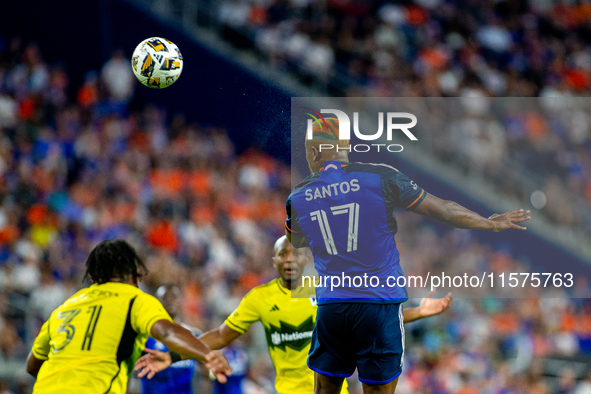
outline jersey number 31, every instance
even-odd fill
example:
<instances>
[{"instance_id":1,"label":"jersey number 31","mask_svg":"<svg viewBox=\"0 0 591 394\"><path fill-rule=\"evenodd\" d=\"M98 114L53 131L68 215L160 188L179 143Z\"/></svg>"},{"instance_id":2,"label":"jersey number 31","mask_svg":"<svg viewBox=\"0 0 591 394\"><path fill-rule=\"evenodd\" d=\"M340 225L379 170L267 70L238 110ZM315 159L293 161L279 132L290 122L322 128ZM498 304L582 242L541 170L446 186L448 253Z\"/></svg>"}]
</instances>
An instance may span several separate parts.
<instances>
[{"instance_id":1,"label":"jersey number 31","mask_svg":"<svg viewBox=\"0 0 591 394\"><path fill-rule=\"evenodd\" d=\"M72 340L76 332L75 327L72 323L75 317L80 313L81 309L76 309L72 310L64 311L58 314L58 320L63 320L56 330L58 334L64 333L67 337L59 344L52 343L51 346L52 353L55 354L65 348ZM87 314L91 314L82 345L82 350L90 351L90 349L96 326L102 309L101 305L88 306Z\"/></svg>"}]
</instances>

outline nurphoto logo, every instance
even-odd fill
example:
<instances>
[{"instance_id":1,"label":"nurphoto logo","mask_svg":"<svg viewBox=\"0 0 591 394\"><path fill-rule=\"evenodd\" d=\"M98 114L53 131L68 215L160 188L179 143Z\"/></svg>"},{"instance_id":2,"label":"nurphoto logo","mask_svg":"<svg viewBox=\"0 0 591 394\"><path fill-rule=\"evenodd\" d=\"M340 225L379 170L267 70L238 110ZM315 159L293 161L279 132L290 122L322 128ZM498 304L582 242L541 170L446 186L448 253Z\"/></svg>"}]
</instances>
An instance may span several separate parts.
<instances>
[{"instance_id":1,"label":"nurphoto logo","mask_svg":"<svg viewBox=\"0 0 591 394\"><path fill-rule=\"evenodd\" d=\"M418 140L414 134L409 130L417 125L417 117L411 113L403 112L378 112L378 130L373 134L362 134L359 128L359 112L353 112L353 133L359 140L366 141L374 141L381 138L385 128L387 141L392 141L396 131L402 132L409 140L414 141ZM349 141L351 138L351 122L349 116L343 111L336 109L322 109L318 112L310 108L306 108L313 113L305 113L311 117L307 122L307 126L306 139L313 140L314 126L327 133L336 134L332 128L328 123L333 126L331 119L337 120L338 130L338 135L335 135L339 141ZM381 147L385 147L389 152L402 152L403 146L399 144L354 144L350 145L346 144L319 144L319 150L331 150L329 149L345 150L363 153L368 152L374 147L379 152ZM333 114L336 118L329 118L329 123L322 114ZM397 123L402 119L406 119L410 121L406 123Z\"/></svg>"}]
</instances>

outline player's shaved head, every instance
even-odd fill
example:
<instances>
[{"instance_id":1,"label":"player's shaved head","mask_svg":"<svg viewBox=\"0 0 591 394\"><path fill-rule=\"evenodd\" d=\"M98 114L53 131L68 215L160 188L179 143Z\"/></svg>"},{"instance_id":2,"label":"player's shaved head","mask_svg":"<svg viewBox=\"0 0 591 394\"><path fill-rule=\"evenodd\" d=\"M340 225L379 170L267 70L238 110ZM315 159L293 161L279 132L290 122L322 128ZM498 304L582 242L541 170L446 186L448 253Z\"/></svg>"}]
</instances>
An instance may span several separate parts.
<instances>
[{"instance_id":1,"label":"player's shaved head","mask_svg":"<svg viewBox=\"0 0 591 394\"><path fill-rule=\"evenodd\" d=\"M165 309L171 316L174 319L179 316L182 308L182 293L180 289L175 285L171 284L166 284L159 287L156 292L155 295L160 301L163 305Z\"/></svg>"},{"instance_id":2,"label":"player's shaved head","mask_svg":"<svg viewBox=\"0 0 591 394\"><path fill-rule=\"evenodd\" d=\"M311 173L319 171L322 167L324 162L333 160L342 161L348 161L348 155L350 147L349 140L339 140L339 123L337 118L325 118L317 119L313 122L312 133L312 139L308 139L306 134L305 146L306 148L306 158L308 162Z\"/></svg>"},{"instance_id":3,"label":"player's shaved head","mask_svg":"<svg viewBox=\"0 0 591 394\"><path fill-rule=\"evenodd\" d=\"M182 294L180 290L176 285L170 284L166 284L161 286L157 289L157 290L155 294L158 299L161 300L164 298L167 293L171 293L175 296L180 298Z\"/></svg>"},{"instance_id":4,"label":"player's shaved head","mask_svg":"<svg viewBox=\"0 0 591 394\"><path fill-rule=\"evenodd\" d=\"M280 250L285 248L289 246L291 244L285 235L277 239L277 240L274 245L274 254L277 254Z\"/></svg>"}]
</instances>

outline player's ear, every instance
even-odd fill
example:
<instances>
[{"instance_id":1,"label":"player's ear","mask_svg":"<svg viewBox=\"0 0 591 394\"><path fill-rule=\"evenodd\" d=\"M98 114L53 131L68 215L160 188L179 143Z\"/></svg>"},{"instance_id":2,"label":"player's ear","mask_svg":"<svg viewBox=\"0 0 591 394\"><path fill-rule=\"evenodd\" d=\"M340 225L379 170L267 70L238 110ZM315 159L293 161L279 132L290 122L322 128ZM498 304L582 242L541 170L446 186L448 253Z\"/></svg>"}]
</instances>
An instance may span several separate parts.
<instances>
[{"instance_id":1,"label":"player's ear","mask_svg":"<svg viewBox=\"0 0 591 394\"><path fill-rule=\"evenodd\" d=\"M312 146L311 148L312 154L313 159L315 162L320 160L321 152L317 148L316 146Z\"/></svg>"}]
</instances>

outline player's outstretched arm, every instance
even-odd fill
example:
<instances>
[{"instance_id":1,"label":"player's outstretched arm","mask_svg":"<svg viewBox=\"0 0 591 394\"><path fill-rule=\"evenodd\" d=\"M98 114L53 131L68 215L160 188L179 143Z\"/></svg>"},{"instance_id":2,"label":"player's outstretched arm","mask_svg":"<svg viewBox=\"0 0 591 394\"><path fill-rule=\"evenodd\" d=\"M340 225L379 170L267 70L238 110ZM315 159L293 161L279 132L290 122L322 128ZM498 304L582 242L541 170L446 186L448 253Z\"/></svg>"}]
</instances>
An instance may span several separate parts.
<instances>
[{"instance_id":1,"label":"player's outstretched arm","mask_svg":"<svg viewBox=\"0 0 591 394\"><path fill-rule=\"evenodd\" d=\"M141 357L136 363L135 370L140 371L138 375L139 378L146 376L150 379L157 373L169 367L172 363L171 353L150 349L145 349L147 354ZM225 347L242 334L233 330L224 323L217 328L209 331L199 337L200 340L212 349L216 350Z\"/></svg>"},{"instance_id":2,"label":"player's outstretched arm","mask_svg":"<svg viewBox=\"0 0 591 394\"><path fill-rule=\"evenodd\" d=\"M500 215L496 214L492 215L488 219L452 201L443 200L428 193L424 200L413 209L413 212L417 213L453 227L464 229L472 229L489 230L497 232L511 228L521 230L526 230L526 227L519 226L517 223L521 223L530 219L529 210L525 211L522 209L510 211Z\"/></svg>"},{"instance_id":3,"label":"player's outstretched arm","mask_svg":"<svg viewBox=\"0 0 591 394\"><path fill-rule=\"evenodd\" d=\"M199 338L212 349L220 349L228 345L242 334L228 327L224 322L217 328L209 331L200 336Z\"/></svg>"},{"instance_id":4,"label":"player's outstretched arm","mask_svg":"<svg viewBox=\"0 0 591 394\"><path fill-rule=\"evenodd\" d=\"M432 297L436 290L432 290L426 297L422 299L419 306L415 308L403 309L404 323L407 323L427 317L436 315L441 313L448 309L452 301L452 294L448 293L445 297L438 299L433 299Z\"/></svg>"},{"instance_id":5,"label":"player's outstretched arm","mask_svg":"<svg viewBox=\"0 0 591 394\"><path fill-rule=\"evenodd\" d=\"M215 376L221 383L225 383L227 380L226 376L231 375L231 369L226 358L217 350L211 350L204 342L197 338L188 330L179 325L163 319L158 321L152 326L151 335L155 339L163 343L172 351L178 353L182 357L188 359L193 359L204 362L206 367L210 369Z\"/></svg>"}]
</instances>

